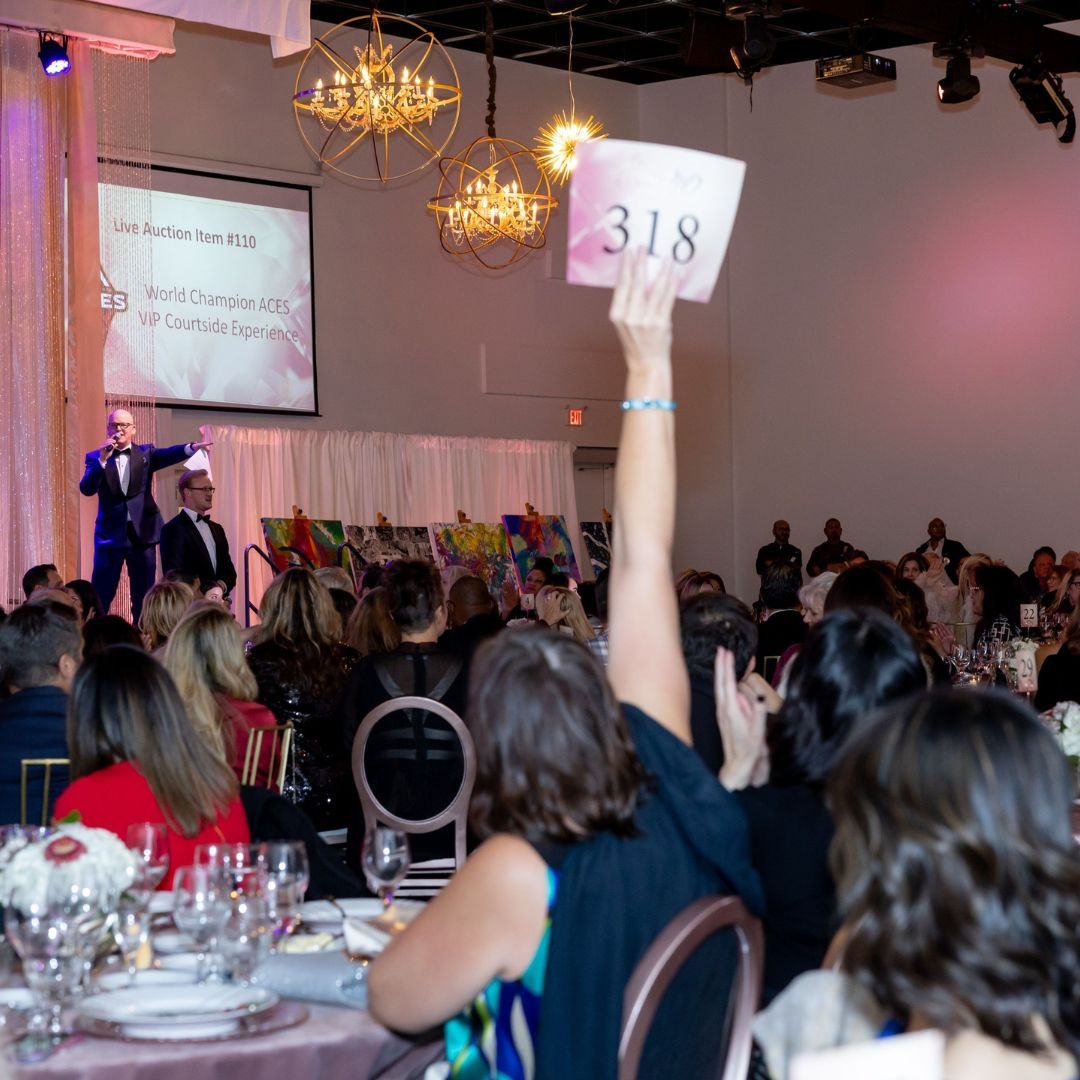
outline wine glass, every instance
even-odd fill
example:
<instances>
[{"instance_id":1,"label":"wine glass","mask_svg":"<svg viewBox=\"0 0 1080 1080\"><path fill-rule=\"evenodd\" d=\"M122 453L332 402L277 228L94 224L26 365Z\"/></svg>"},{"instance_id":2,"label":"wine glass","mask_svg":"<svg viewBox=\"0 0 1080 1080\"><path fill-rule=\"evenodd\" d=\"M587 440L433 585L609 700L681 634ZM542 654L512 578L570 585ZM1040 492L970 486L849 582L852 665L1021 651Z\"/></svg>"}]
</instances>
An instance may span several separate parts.
<instances>
[{"instance_id":1,"label":"wine glass","mask_svg":"<svg viewBox=\"0 0 1080 1080\"><path fill-rule=\"evenodd\" d=\"M292 874L295 878L298 895L301 902L310 882L310 870L306 847L303 841L296 840L267 841L259 845L259 860L270 875L281 874Z\"/></svg>"},{"instance_id":2,"label":"wine glass","mask_svg":"<svg viewBox=\"0 0 1080 1080\"><path fill-rule=\"evenodd\" d=\"M265 958L270 946L272 928L268 902L265 897L243 895L232 904L222 930L221 949L224 969L229 980L246 986L252 981L255 970Z\"/></svg>"},{"instance_id":3,"label":"wine glass","mask_svg":"<svg viewBox=\"0 0 1080 1080\"><path fill-rule=\"evenodd\" d=\"M952 656L953 662L958 673L962 675L966 673L971 661L971 654L969 650L961 645L957 644L953 650Z\"/></svg>"},{"instance_id":4,"label":"wine glass","mask_svg":"<svg viewBox=\"0 0 1080 1080\"><path fill-rule=\"evenodd\" d=\"M207 955L213 948L228 913L228 893L214 868L209 866L190 866L177 869L174 879L174 903L173 918L178 928L192 939L196 948L196 983L203 983L207 980L206 963Z\"/></svg>"},{"instance_id":5,"label":"wine glass","mask_svg":"<svg viewBox=\"0 0 1080 1080\"><path fill-rule=\"evenodd\" d=\"M153 882L155 875L151 867L138 860L132 867L132 879L128 886L118 897L115 904L115 917L112 923L113 937L120 952L127 972L127 986L135 986L140 951L147 945L150 928L150 898L154 890Z\"/></svg>"},{"instance_id":6,"label":"wine glass","mask_svg":"<svg viewBox=\"0 0 1080 1080\"><path fill-rule=\"evenodd\" d=\"M40 1050L58 1042L64 1037L61 1015L63 1004L77 994L83 978L83 958L79 950L77 927L60 908L16 892L3 912L6 935L22 961L24 977L34 997L35 1012L30 1021L27 1037L31 1047Z\"/></svg>"},{"instance_id":7,"label":"wine glass","mask_svg":"<svg viewBox=\"0 0 1080 1080\"><path fill-rule=\"evenodd\" d=\"M382 825L375 825L365 833L362 851L362 866L368 886L381 898L384 908L382 917L386 917L393 905L393 891L407 874L410 863L410 850L407 836L403 831Z\"/></svg>"},{"instance_id":8,"label":"wine glass","mask_svg":"<svg viewBox=\"0 0 1080 1080\"><path fill-rule=\"evenodd\" d=\"M159 886L167 874L170 859L169 854L168 832L165 824L144 822L129 824L127 831L127 846L141 859L147 870L150 888L155 889Z\"/></svg>"}]
</instances>

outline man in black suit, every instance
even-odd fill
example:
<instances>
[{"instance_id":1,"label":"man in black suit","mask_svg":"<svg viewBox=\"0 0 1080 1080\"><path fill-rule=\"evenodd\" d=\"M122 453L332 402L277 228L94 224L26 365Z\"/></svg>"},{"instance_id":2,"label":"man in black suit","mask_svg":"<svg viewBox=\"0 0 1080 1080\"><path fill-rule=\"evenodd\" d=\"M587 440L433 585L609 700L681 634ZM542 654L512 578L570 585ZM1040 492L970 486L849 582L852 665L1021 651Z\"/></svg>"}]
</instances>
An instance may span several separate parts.
<instances>
[{"instance_id":1,"label":"man in black suit","mask_svg":"<svg viewBox=\"0 0 1080 1080\"><path fill-rule=\"evenodd\" d=\"M177 481L182 510L162 527L160 546L163 573L177 571L198 578L203 592L215 581L222 581L227 594L233 590L237 577L223 526L209 518L215 489L206 470L188 470Z\"/></svg>"},{"instance_id":2,"label":"man in black suit","mask_svg":"<svg viewBox=\"0 0 1080 1080\"><path fill-rule=\"evenodd\" d=\"M792 644L802 643L808 630L799 608L798 591L802 583L801 572L792 565L777 562L762 575L760 595L762 606L762 620L758 626L757 669L766 680L771 680L775 672L776 661Z\"/></svg>"},{"instance_id":3,"label":"man in black suit","mask_svg":"<svg viewBox=\"0 0 1080 1080\"><path fill-rule=\"evenodd\" d=\"M970 554L963 544L946 536L946 526L942 519L936 517L930 521L927 528L928 540L915 549L917 553L923 554L929 551L937 554L942 557L946 573L953 584L957 584L960 564Z\"/></svg>"},{"instance_id":4,"label":"man in black suit","mask_svg":"<svg viewBox=\"0 0 1080 1080\"><path fill-rule=\"evenodd\" d=\"M128 566L133 622L138 623L144 596L156 578L156 549L162 525L161 514L153 497L152 478L156 471L177 464L211 443L196 442L164 448L134 443L135 423L131 412L118 408L110 412L107 423L107 440L102 446L87 453L84 474L79 486L83 495L98 495L98 512L95 529L95 548L92 581L106 612L114 599L124 563Z\"/></svg>"}]
</instances>

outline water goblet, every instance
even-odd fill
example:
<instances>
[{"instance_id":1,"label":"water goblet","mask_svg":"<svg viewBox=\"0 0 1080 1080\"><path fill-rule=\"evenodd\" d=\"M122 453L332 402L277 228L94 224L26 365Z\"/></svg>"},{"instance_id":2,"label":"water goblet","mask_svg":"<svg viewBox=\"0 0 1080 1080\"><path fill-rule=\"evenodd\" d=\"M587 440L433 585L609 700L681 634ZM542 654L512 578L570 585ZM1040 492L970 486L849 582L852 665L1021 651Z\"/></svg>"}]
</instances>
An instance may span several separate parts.
<instances>
[{"instance_id":1,"label":"water goblet","mask_svg":"<svg viewBox=\"0 0 1080 1080\"><path fill-rule=\"evenodd\" d=\"M295 874L281 872L266 876L266 899L268 907L268 915L272 929L271 949L276 950L284 938L293 932L300 923L300 892Z\"/></svg>"},{"instance_id":2,"label":"water goblet","mask_svg":"<svg viewBox=\"0 0 1080 1080\"><path fill-rule=\"evenodd\" d=\"M310 881L310 872L306 846L303 841L295 840L266 841L259 845L259 860L266 868L269 874L290 874L294 876L299 899L302 902Z\"/></svg>"},{"instance_id":3,"label":"water goblet","mask_svg":"<svg viewBox=\"0 0 1080 1080\"><path fill-rule=\"evenodd\" d=\"M209 866L191 866L178 869L174 878L174 903L173 918L178 928L192 939L196 948L196 983L207 982L207 954L212 951L228 912L228 893L214 868Z\"/></svg>"},{"instance_id":4,"label":"water goblet","mask_svg":"<svg viewBox=\"0 0 1080 1080\"><path fill-rule=\"evenodd\" d=\"M271 936L271 922L267 899L263 896L241 895L231 906L222 930L221 949L224 970L229 981L245 986L251 983L255 971L265 958L270 948Z\"/></svg>"},{"instance_id":5,"label":"water goblet","mask_svg":"<svg viewBox=\"0 0 1080 1080\"><path fill-rule=\"evenodd\" d=\"M156 889L167 875L170 859L167 827L163 824L146 822L129 824L127 831L126 840L128 848L141 860L147 870L151 889Z\"/></svg>"},{"instance_id":6,"label":"water goblet","mask_svg":"<svg viewBox=\"0 0 1080 1080\"><path fill-rule=\"evenodd\" d=\"M408 838L404 832L387 826L377 825L365 832L362 850L362 866L368 886L382 899L384 909L382 917L386 917L393 905L393 891L407 874L410 863L410 852Z\"/></svg>"}]
</instances>

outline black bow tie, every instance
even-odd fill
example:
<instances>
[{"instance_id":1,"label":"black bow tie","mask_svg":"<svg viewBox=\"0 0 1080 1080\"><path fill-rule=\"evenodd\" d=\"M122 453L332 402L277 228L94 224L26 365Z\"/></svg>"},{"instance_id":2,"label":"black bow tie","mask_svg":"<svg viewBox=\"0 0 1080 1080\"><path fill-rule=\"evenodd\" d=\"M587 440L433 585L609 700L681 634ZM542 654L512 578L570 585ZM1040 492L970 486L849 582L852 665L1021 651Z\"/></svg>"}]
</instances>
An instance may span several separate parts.
<instances>
[{"instance_id":1,"label":"black bow tie","mask_svg":"<svg viewBox=\"0 0 1080 1080\"><path fill-rule=\"evenodd\" d=\"M131 447L126 447L128 448L119 449L114 452L115 456L119 456L123 455L130 456L131 452Z\"/></svg>"},{"instance_id":2,"label":"black bow tie","mask_svg":"<svg viewBox=\"0 0 1080 1080\"><path fill-rule=\"evenodd\" d=\"M196 517L196 522L205 522L210 523L211 519L209 515L197 514Z\"/></svg>"}]
</instances>

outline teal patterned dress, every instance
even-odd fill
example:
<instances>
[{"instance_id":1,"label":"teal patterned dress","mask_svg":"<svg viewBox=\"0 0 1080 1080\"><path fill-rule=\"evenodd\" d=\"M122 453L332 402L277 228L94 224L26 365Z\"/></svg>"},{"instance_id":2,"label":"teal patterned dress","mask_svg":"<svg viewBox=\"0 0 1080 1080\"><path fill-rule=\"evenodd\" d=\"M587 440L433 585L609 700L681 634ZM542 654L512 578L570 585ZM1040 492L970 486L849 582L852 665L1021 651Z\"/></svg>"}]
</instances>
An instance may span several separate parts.
<instances>
[{"instance_id":1,"label":"teal patterned dress","mask_svg":"<svg viewBox=\"0 0 1080 1080\"><path fill-rule=\"evenodd\" d=\"M532 1080L535 1070L535 1045L547 965L551 923L558 882L558 872L549 866L547 870L547 914L541 941L526 970L517 981L493 980L477 997L466 1011L451 1019L445 1026L445 1041L451 1076L455 1080Z\"/></svg>"}]
</instances>

